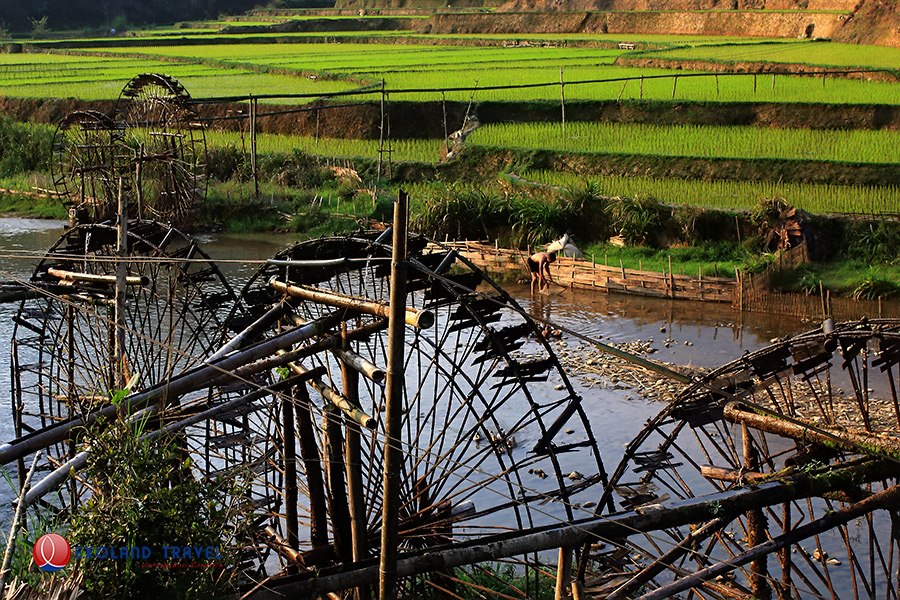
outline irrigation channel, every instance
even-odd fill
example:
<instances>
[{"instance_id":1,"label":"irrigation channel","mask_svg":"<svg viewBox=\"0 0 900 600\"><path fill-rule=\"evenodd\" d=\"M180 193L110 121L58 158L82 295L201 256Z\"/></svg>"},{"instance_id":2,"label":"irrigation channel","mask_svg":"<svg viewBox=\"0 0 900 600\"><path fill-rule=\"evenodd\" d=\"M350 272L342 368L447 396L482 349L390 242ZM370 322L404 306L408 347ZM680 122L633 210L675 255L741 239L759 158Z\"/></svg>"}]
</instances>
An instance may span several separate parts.
<instances>
[{"instance_id":1,"label":"irrigation channel","mask_svg":"<svg viewBox=\"0 0 900 600\"><path fill-rule=\"evenodd\" d=\"M591 597L663 598L693 586L703 597L728 598L749 592L793 598L898 597L896 428L900 417L893 371L900 356L900 323L891 321L827 325L755 314L739 317L726 306L565 290L530 298L526 286L497 287L452 251L426 252L426 241L411 234L399 436L401 469L397 568L401 593L412 597L431 589L459 595L472 583L456 567L487 575L499 560L527 578L498 597L533 597L564 576ZM6 219L0 221L4 281L24 280L42 289L23 300L0 305L3 387L12 391L13 420L3 420L3 463L20 469L37 446L49 452L25 501L77 506L89 492L57 464L83 459L59 432L61 424L103 411L103 387L125 374L111 372L112 338L123 328L125 365L140 376L130 398L160 412L165 426L182 432L201 477L232 472L248 478L246 517L259 529L245 543L256 551L244 565L255 578L274 574L290 564L297 573L268 581L275 593L319 594L374 585L383 502L381 489L386 395L381 380L389 351L386 334L391 246L379 232L290 244L215 236L191 238L156 222L130 222L128 288L121 316L112 319L110 281L96 276L114 272L115 226L94 223L64 230L55 222ZM662 362L669 376L612 357L598 342ZM272 366L288 366L289 388L278 382ZM161 387L178 394L160 408ZM3 507L11 506L13 490L0 490ZM219 369L240 373L242 379L222 378ZM274 597L261 587L255 597Z\"/></svg>"}]
</instances>

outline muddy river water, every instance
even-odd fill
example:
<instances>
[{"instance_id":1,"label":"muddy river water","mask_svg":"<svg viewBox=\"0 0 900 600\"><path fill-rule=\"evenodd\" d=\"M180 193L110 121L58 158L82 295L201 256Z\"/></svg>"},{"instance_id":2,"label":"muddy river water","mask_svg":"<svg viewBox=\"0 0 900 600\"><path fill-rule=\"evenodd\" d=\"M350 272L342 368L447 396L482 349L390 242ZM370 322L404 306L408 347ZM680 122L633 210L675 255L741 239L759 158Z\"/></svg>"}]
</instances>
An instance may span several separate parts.
<instances>
[{"instance_id":1,"label":"muddy river water","mask_svg":"<svg viewBox=\"0 0 900 600\"><path fill-rule=\"evenodd\" d=\"M652 358L673 364L709 368L723 364L768 344L771 339L812 328L816 324L770 315L738 315L727 305L646 298L571 290L531 299L527 286L514 285L507 288L526 310L537 316L607 343L640 342L654 350ZM583 396L586 409L599 442L604 462L611 468L618 462L623 446L633 438L645 422L663 408L663 404L630 385L595 385L576 374L573 379ZM43 251L50 247L64 231L62 222L13 218L0 219L0 280L6 281L29 276ZM283 236L233 236L205 234L199 237L206 252L219 263L234 288L239 290L261 262L294 240ZM0 438L6 442L14 437L10 413L10 344L17 303L0 304ZM8 483L0 482L0 520L8 521L13 493ZM588 347L584 341L564 336L554 346L562 352L574 352Z\"/></svg>"}]
</instances>

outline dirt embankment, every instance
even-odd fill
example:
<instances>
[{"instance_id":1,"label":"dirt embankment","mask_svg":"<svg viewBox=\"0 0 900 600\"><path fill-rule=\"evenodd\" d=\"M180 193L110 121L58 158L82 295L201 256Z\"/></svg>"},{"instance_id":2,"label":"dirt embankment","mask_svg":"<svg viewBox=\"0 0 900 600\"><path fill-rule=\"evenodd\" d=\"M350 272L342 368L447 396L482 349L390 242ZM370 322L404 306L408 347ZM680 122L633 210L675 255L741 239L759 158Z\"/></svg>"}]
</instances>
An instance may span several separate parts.
<instances>
[{"instance_id":1,"label":"dirt embankment","mask_svg":"<svg viewBox=\"0 0 900 600\"><path fill-rule=\"evenodd\" d=\"M668 125L717 125L809 128L818 129L885 129L900 130L900 107L889 105L845 105L636 101L620 102L568 101L566 105L566 119L571 122L582 121ZM362 139L377 139L380 134L380 105L373 102L353 106L331 107L323 103L320 110L307 110L317 105L303 107L263 105L259 108L258 131L264 133ZM462 125L467 102L398 102L389 104L388 117L393 138L443 138L445 131L444 115L446 110L446 132L453 132ZM89 102L72 99L21 99L0 97L0 111L20 121L56 124L68 113L79 110L96 110L113 115L116 101ZM560 120L560 105L552 102L483 102L475 106L475 114L483 124L502 122L554 122ZM247 128L247 118L219 119L247 115L247 104L201 105L200 116L216 120L208 122L211 129L236 131Z\"/></svg>"},{"instance_id":2,"label":"dirt embankment","mask_svg":"<svg viewBox=\"0 0 900 600\"><path fill-rule=\"evenodd\" d=\"M900 11L895 0L509 0L495 12L487 14L461 13L436 14L417 24L420 30L435 33L484 33L507 34L542 33L588 33L713 35L734 36L797 38L825 37L839 42L900 46Z\"/></svg>"},{"instance_id":3,"label":"dirt embankment","mask_svg":"<svg viewBox=\"0 0 900 600\"><path fill-rule=\"evenodd\" d=\"M743 10L679 12L667 11L628 12L624 11L594 12L517 12L481 14L435 14L419 26L419 30L435 34L473 34L580 33L705 35L790 38L833 37L847 18L845 14L831 13L767 12Z\"/></svg>"},{"instance_id":4,"label":"dirt embankment","mask_svg":"<svg viewBox=\"0 0 900 600\"><path fill-rule=\"evenodd\" d=\"M803 73L816 74L825 71L829 71L828 77L897 83L900 79L896 71L887 71L855 70L848 68L845 73L841 67L822 67L804 64L757 62L720 62L696 60L667 59L659 58L637 58L619 57L614 63L620 66L649 69L659 69L730 73Z\"/></svg>"}]
</instances>

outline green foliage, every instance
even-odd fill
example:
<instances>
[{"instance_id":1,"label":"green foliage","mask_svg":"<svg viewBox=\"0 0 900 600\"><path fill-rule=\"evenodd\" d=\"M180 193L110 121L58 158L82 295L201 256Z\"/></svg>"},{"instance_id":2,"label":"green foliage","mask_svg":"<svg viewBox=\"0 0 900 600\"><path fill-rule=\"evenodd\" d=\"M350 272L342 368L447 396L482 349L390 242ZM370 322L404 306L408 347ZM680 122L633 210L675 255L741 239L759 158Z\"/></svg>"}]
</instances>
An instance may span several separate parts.
<instances>
[{"instance_id":1,"label":"green foliage","mask_svg":"<svg viewBox=\"0 0 900 600\"><path fill-rule=\"evenodd\" d=\"M38 39L45 37L48 32L48 26L47 26L49 15L44 15L39 18L31 18L32 34L33 38Z\"/></svg>"},{"instance_id":2,"label":"green foliage","mask_svg":"<svg viewBox=\"0 0 900 600\"><path fill-rule=\"evenodd\" d=\"M652 243L652 236L657 232L662 221L661 217L662 205L654 197L644 194L640 194L632 198L622 197L616 199L612 207L612 212L619 233L628 245L647 245Z\"/></svg>"},{"instance_id":3,"label":"green foliage","mask_svg":"<svg viewBox=\"0 0 900 600\"><path fill-rule=\"evenodd\" d=\"M849 226L847 232L847 254L852 257L869 261L873 261L893 263L897 260L897 249L900 245L900 223L883 221L870 221L856 222Z\"/></svg>"},{"instance_id":4,"label":"green foliage","mask_svg":"<svg viewBox=\"0 0 900 600\"><path fill-rule=\"evenodd\" d=\"M544 171L536 170L521 174L528 180L547 185L562 187L580 184L585 181L598 182L608 196L633 196L639 193L650 194L667 203L710 207L754 210L762 198L782 197L792 205L811 213L857 213L900 212L900 188L893 186L856 186L755 181L716 181L642 177L594 176L556 171ZM734 225L734 216L730 216L730 230Z\"/></svg>"},{"instance_id":5,"label":"green foliage","mask_svg":"<svg viewBox=\"0 0 900 600\"><path fill-rule=\"evenodd\" d=\"M767 268L774 263L778 256L778 253L771 253L767 252L759 255L749 257L745 263L742 270L745 272L752 274L758 274L764 272Z\"/></svg>"},{"instance_id":6,"label":"green foliage","mask_svg":"<svg viewBox=\"0 0 900 600\"><path fill-rule=\"evenodd\" d=\"M512 597L525 597L525 590L529 591L527 597L536 600L552 600L555 596L555 582L548 577L539 578L540 586L535 590L535 580L533 575L527 576L509 564L497 563L493 565L489 564L475 565L465 568L456 569L455 574L462 584L456 587L456 591L464 600L478 600L485 597L484 590L488 590L487 596Z\"/></svg>"},{"instance_id":7,"label":"green foliage","mask_svg":"<svg viewBox=\"0 0 900 600\"><path fill-rule=\"evenodd\" d=\"M886 277L880 269L871 266L851 294L855 299L866 299L873 300L880 297L885 299L895 297L900 295L900 282Z\"/></svg>"},{"instance_id":8,"label":"green foliage","mask_svg":"<svg viewBox=\"0 0 900 600\"><path fill-rule=\"evenodd\" d=\"M48 126L31 123L27 124L20 123L5 115L0 115L0 172L6 177L15 174L48 169L48 163L52 138L52 129Z\"/></svg>"},{"instance_id":9,"label":"green foliage","mask_svg":"<svg viewBox=\"0 0 900 600\"><path fill-rule=\"evenodd\" d=\"M148 441L140 439L149 425L145 420L130 424L118 419L103 430L87 430L84 440L93 449L83 475L93 490L92 496L70 518L67 539L74 546L150 547L156 562L164 562L162 546L216 547L223 558L207 568L152 567L143 565L140 559L114 560L76 558L74 570L83 578L82 587L93 597L144 598L163 597L202 598L232 590L238 556L237 540L241 537L243 524L239 513L244 484L241 476L211 480L198 477L183 450L183 440L177 436Z\"/></svg>"}]
</instances>

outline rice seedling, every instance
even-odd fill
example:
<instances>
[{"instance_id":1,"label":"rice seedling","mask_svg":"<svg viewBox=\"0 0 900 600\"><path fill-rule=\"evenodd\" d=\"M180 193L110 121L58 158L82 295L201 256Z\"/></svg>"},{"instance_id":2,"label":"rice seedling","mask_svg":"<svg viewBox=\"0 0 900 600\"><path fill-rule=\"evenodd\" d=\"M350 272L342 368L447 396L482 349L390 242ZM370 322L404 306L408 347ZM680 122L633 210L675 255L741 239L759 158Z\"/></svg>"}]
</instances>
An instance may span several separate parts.
<instances>
[{"instance_id":1,"label":"rice seedling","mask_svg":"<svg viewBox=\"0 0 900 600\"><path fill-rule=\"evenodd\" d=\"M553 171L529 171L521 174L525 179L543 184L562 188L581 185L585 182L594 183L605 195L633 197L640 194L647 194L667 203L732 209L749 210L755 207L761 198L782 197L790 204L812 213L874 214L900 212L900 189L896 186L851 186L773 182L716 181L647 178L643 177L587 176Z\"/></svg>"},{"instance_id":2,"label":"rice seedling","mask_svg":"<svg viewBox=\"0 0 900 600\"><path fill-rule=\"evenodd\" d=\"M703 158L788 159L861 163L900 163L900 133L890 130L826 130L724 126L668 126L613 123L569 122L564 131L558 123L489 124L478 129L467 138L469 143L488 146L540 149L585 153L699 157Z\"/></svg>"}]
</instances>

